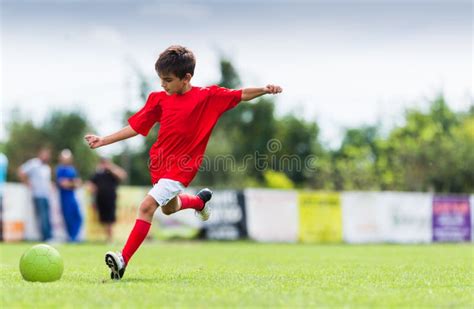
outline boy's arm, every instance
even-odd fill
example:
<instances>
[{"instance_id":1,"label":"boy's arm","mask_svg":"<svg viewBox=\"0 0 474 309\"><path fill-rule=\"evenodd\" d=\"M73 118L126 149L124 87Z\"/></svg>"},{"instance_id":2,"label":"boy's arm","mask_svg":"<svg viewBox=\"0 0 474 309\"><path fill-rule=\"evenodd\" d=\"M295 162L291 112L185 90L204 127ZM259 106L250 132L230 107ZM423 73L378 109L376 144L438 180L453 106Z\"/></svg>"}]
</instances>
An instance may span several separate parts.
<instances>
[{"instance_id":1,"label":"boy's arm","mask_svg":"<svg viewBox=\"0 0 474 309\"><path fill-rule=\"evenodd\" d=\"M131 127L132 126L126 126L120 130L110 135L103 137L98 136L94 135L86 135L85 138L88 143L90 148L93 149L103 146L107 145L132 137L136 136L138 133L134 131Z\"/></svg>"},{"instance_id":2,"label":"boy's arm","mask_svg":"<svg viewBox=\"0 0 474 309\"><path fill-rule=\"evenodd\" d=\"M279 86L270 84L264 87L258 88L246 88L242 89L242 101L248 101L263 95L266 94L277 94L282 92L282 88Z\"/></svg>"}]
</instances>

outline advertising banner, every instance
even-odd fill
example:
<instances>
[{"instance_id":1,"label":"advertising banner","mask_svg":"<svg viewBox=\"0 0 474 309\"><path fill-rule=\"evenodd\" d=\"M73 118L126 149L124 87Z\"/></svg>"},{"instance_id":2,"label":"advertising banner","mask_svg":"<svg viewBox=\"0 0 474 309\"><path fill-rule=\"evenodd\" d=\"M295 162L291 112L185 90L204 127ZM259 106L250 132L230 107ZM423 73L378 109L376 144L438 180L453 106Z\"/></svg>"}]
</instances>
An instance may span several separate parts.
<instances>
[{"instance_id":1,"label":"advertising banner","mask_svg":"<svg viewBox=\"0 0 474 309\"><path fill-rule=\"evenodd\" d=\"M375 192L341 192L342 210L343 240L349 243L375 243L384 241L384 225L387 220L389 208L379 204L379 193Z\"/></svg>"},{"instance_id":2,"label":"advertising banner","mask_svg":"<svg viewBox=\"0 0 474 309\"><path fill-rule=\"evenodd\" d=\"M244 191L245 199L245 211L247 218L247 229L249 237L257 241L268 242L296 242L298 238L298 207L297 192L288 190L252 189L248 189Z\"/></svg>"},{"instance_id":3,"label":"advertising banner","mask_svg":"<svg viewBox=\"0 0 474 309\"><path fill-rule=\"evenodd\" d=\"M215 191L211 200L210 205L212 212L210 219L204 223L203 236L208 239L219 240L235 240L245 238L247 237L247 231L245 211L245 201L243 192L232 190L225 190L221 191Z\"/></svg>"},{"instance_id":4,"label":"advertising banner","mask_svg":"<svg viewBox=\"0 0 474 309\"><path fill-rule=\"evenodd\" d=\"M379 207L389 207L388 212L389 216L385 218L383 226L384 238L384 242L403 243L427 243L431 242L432 236L432 220L431 211L432 194L420 193L386 192L379 193Z\"/></svg>"},{"instance_id":5,"label":"advertising banner","mask_svg":"<svg viewBox=\"0 0 474 309\"><path fill-rule=\"evenodd\" d=\"M470 205L471 223L471 241L474 241L474 195L470 195Z\"/></svg>"},{"instance_id":6,"label":"advertising banner","mask_svg":"<svg viewBox=\"0 0 474 309\"><path fill-rule=\"evenodd\" d=\"M342 241L342 220L341 205L339 193L322 193L300 192L298 196L299 212L299 241L304 242L338 242Z\"/></svg>"},{"instance_id":7,"label":"advertising banner","mask_svg":"<svg viewBox=\"0 0 474 309\"><path fill-rule=\"evenodd\" d=\"M31 195L28 189L22 184L6 183L4 188L3 207L3 215L2 219L3 223L3 237L5 241L19 241L25 239L30 239L32 240L39 239L39 234L34 216L35 216Z\"/></svg>"},{"instance_id":8,"label":"advertising banner","mask_svg":"<svg viewBox=\"0 0 474 309\"><path fill-rule=\"evenodd\" d=\"M471 241L471 217L470 200L469 196L435 196L433 199L433 217L432 221L433 235L433 242L454 242Z\"/></svg>"}]
</instances>

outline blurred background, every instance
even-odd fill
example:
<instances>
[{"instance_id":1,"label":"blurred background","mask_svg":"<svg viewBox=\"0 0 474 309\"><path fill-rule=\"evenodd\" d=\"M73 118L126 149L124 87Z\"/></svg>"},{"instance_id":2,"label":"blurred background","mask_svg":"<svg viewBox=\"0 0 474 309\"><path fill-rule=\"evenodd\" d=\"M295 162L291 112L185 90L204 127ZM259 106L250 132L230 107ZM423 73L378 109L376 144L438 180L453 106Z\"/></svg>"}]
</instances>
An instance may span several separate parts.
<instances>
[{"instance_id":1,"label":"blurred background","mask_svg":"<svg viewBox=\"0 0 474 309\"><path fill-rule=\"evenodd\" d=\"M277 97L266 96L240 105L222 118L215 129L208 147L202 170L192 184L193 188L209 186L217 190L214 208L222 207L222 220L203 226L184 215L180 219L157 218L161 225L170 227L169 237L188 235L195 237L249 237L255 239L275 228L260 217L282 202L282 223L292 230L268 241L348 241L359 232L378 236L359 241L388 241L429 242L435 240L436 228L440 228L441 241L471 240L474 149L473 60L472 1L390 1L284 1L14 1L2 0L1 5L1 104L0 151L8 159L3 211L4 232L8 239L35 239L33 212L28 197L19 202L19 197L28 194L26 187L18 184L18 168L26 161L36 156L39 148L47 146L52 150L50 166L56 168L59 151L71 149L79 178L87 182L95 172L100 156L108 156L128 174L119 190L117 220L128 226L122 229L127 233L136 207L150 185L147 169L148 151L159 130L158 124L147 138L138 137L97 151L89 150L82 137L89 131L103 136L125 126L127 118L142 106L149 92L162 90L153 67L159 53L171 44L188 46L198 58L193 85L205 86L214 84L234 88L280 84L285 92ZM81 236L87 240L87 227L94 227L93 195L85 186L77 185L77 192L85 222ZM388 231L395 223L413 226L412 238ZM437 226L435 213L444 216L445 231ZM64 226L58 214L53 221L58 231ZM53 213L61 209L52 196ZM212 224L228 226L209 232ZM357 222L349 222L353 217L351 211L360 216ZM374 215L382 207L384 215ZM325 225L330 216L333 223ZM228 227L239 226L240 231Z\"/></svg>"}]
</instances>

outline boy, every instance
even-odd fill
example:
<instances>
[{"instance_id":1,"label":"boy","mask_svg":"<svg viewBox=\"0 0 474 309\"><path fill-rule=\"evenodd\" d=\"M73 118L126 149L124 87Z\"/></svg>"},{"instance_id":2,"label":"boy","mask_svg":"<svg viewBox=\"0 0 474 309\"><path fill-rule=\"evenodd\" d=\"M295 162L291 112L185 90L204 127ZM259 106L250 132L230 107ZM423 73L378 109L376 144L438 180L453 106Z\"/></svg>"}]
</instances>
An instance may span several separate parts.
<instances>
[{"instance_id":1,"label":"boy","mask_svg":"<svg viewBox=\"0 0 474 309\"><path fill-rule=\"evenodd\" d=\"M150 150L149 169L153 186L139 207L137 220L121 253L107 252L105 257L106 263L111 271L111 278L117 280L122 278L126 267L133 255L147 236L155 210L159 207L166 216L184 209L194 209L197 215L204 221L210 217L210 210L206 203L212 198L212 192L205 187L194 196L181 193L193 179L200 167L210 134L217 121L224 112L234 107L241 101L248 101L265 94L277 94L283 90L278 86L271 85L261 88L248 88L240 90L232 90L215 86L204 88L192 86L190 82L194 74L195 60L193 53L185 47L176 45L168 48L160 55L155 65L155 69L159 76L164 91L151 93L142 109L128 119L130 125L106 137L86 135L85 138L92 149L114 143L140 134L146 136L155 123L160 122L159 137Z\"/></svg>"}]
</instances>

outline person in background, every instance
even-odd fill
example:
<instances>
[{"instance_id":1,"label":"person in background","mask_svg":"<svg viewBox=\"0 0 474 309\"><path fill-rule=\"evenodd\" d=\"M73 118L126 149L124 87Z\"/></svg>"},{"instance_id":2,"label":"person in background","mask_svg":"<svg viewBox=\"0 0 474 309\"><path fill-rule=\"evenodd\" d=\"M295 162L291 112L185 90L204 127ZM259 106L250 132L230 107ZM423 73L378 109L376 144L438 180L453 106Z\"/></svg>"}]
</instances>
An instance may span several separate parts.
<instances>
[{"instance_id":1,"label":"person in background","mask_svg":"<svg viewBox=\"0 0 474 309\"><path fill-rule=\"evenodd\" d=\"M59 156L59 164L56 169L56 183L59 190L61 208L67 233L70 242L79 242L79 234L82 223L82 217L76 195L74 190L81 185L81 181L73 165L73 155L69 149L63 149Z\"/></svg>"},{"instance_id":2,"label":"person in background","mask_svg":"<svg viewBox=\"0 0 474 309\"><path fill-rule=\"evenodd\" d=\"M97 211L98 211L100 223L104 226L107 242L111 243L113 239L113 225L116 220L116 211L117 189L119 183L127 178L127 174L125 170L116 165L107 158L101 158L95 173L90 180L93 190L95 199L94 199Z\"/></svg>"},{"instance_id":3,"label":"person in background","mask_svg":"<svg viewBox=\"0 0 474 309\"><path fill-rule=\"evenodd\" d=\"M50 205L51 183L51 170L49 163L51 156L51 149L44 147L39 150L37 157L29 160L19 167L18 176L23 183L31 190L36 215L41 234L41 239L44 241L49 241L52 237L52 233L50 217Z\"/></svg>"},{"instance_id":4,"label":"person in background","mask_svg":"<svg viewBox=\"0 0 474 309\"><path fill-rule=\"evenodd\" d=\"M2 153L0 153L0 241L3 241L3 205L4 187L6 180L8 161L7 157Z\"/></svg>"}]
</instances>

